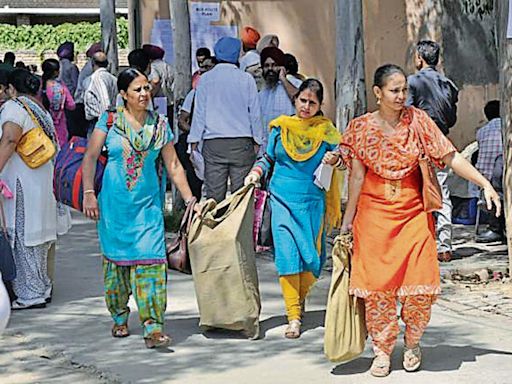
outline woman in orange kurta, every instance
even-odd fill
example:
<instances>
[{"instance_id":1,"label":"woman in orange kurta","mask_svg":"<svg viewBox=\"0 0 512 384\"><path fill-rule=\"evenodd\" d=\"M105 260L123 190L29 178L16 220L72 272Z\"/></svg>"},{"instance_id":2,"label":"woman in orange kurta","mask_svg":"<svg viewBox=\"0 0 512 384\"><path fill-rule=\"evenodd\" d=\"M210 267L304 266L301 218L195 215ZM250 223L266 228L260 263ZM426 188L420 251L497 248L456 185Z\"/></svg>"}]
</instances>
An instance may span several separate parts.
<instances>
[{"instance_id":1,"label":"woman in orange kurta","mask_svg":"<svg viewBox=\"0 0 512 384\"><path fill-rule=\"evenodd\" d=\"M403 367L408 371L418 370L421 362L420 339L430 319L431 306L440 291L440 283L433 216L424 211L421 189L422 178L418 165L421 144L417 132L423 136L426 144L425 153L435 165L441 168L448 165L458 174L483 188L488 206L495 203L499 215L500 207L499 198L489 182L465 160L424 111L404 105L407 94L407 82L405 74L400 67L389 64L376 70L373 89L378 101L378 110L352 120L344 133L340 147L340 155L351 171L349 186L349 198L341 230L352 230L354 237L350 292L365 300L367 330L373 340L375 356L370 372L376 376L388 376L390 369L390 359L399 331L397 316L397 298L402 304L401 318L406 324Z\"/></svg>"}]
</instances>

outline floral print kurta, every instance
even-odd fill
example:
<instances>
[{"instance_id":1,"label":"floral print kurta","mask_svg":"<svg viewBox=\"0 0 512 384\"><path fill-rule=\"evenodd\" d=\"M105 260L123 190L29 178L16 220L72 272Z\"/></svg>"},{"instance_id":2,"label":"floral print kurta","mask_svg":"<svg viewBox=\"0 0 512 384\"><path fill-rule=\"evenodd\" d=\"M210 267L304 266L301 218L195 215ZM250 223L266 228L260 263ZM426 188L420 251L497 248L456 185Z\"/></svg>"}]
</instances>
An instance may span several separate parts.
<instances>
[{"instance_id":1,"label":"floral print kurta","mask_svg":"<svg viewBox=\"0 0 512 384\"><path fill-rule=\"evenodd\" d=\"M102 190L99 195L100 218L98 228L101 249L105 257L118 265L137 265L166 263L164 239L164 228L160 182L158 175L156 164L162 146L171 141L173 137L171 130L166 118L161 116L156 122L160 131L167 131L160 138L160 145L156 148L152 143L146 151L137 151L126 137L122 135L116 125L121 121L127 124L119 110L110 131L107 126L108 113L103 113L95 127L108 134L105 144L108 150L108 159L103 178ZM148 133L142 130L138 133L132 133L143 135ZM154 112L148 112L149 122Z\"/></svg>"}]
</instances>

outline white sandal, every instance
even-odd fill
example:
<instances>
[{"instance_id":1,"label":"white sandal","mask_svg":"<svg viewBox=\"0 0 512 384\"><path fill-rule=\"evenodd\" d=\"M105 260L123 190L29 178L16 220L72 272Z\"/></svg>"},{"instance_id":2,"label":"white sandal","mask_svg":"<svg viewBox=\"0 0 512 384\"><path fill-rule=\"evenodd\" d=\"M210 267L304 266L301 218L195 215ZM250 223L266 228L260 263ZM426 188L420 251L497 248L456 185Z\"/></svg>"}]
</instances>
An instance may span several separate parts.
<instances>
[{"instance_id":1,"label":"white sandal","mask_svg":"<svg viewBox=\"0 0 512 384\"><path fill-rule=\"evenodd\" d=\"M390 374L390 370L391 364L390 357L386 355L379 355L374 358L374 359L370 368L370 372L372 376L379 377L385 377L389 375Z\"/></svg>"},{"instance_id":2,"label":"white sandal","mask_svg":"<svg viewBox=\"0 0 512 384\"><path fill-rule=\"evenodd\" d=\"M413 372L418 370L421 364L421 360L422 356L420 346L418 345L412 348L404 347L403 366L406 372Z\"/></svg>"},{"instance_id":3,"label":"white sandal","mask_svg":"<svg viewBox=\"0 0 512 384\"><path fill-rule=\"evenodd\" d=\"M285 337L289 339L295 339L299 338L301 333L300 332L301 322L298 320L291 320L285 330Z\"/></svg>"}]
</instances>

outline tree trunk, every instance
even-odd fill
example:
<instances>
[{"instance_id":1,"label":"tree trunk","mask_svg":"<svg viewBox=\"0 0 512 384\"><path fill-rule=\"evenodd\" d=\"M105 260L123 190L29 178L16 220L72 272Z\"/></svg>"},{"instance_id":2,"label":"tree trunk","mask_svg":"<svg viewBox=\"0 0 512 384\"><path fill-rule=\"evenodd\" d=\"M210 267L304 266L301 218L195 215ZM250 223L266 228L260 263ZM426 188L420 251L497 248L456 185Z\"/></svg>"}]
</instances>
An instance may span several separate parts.
<instances>
[{"instance_id":1,"label":"tree trunk","mask_svg":"<svg viewBox=\"0 0 512 384\"><path fill-rule=\"evenodd\" d=\"M188 0L170 0L170 6L171 12L173 33L174 57L175 76L174 85L174 107L176 112L180 105L191 88L191 39L189 17Z\"/></svg>"},{"instance_id":2,"label":"tree trunk","mask_svg":"<svg viewBox=\"0 0 512 384\"><path fill-rule=\"evenodd\" d=\"M173 90L174 99L173 103L174 107L172 120L176 139L177 140L179 132L177 125L179 109L188 92L192 89L191 60L191 40L189 16L188 0L169 0L171 15L173 32L174 60L174 92ZM183 200L173 184L172 194L173 198L173 209L182 209L184 206Z\"/></svg>"},{"instance_id":3,"label":"tree trunk","mask_svg":"<svg viewBox=\"0 0 512 384\"><path fill-rule=\"evenodd\" d=\"M336 123L339 130L344 131L349 121L354 118L366 112L367 105L366 100L364 57L364 40L363 27L362 0L335 0L336 28Z\"/></svg>"},{"instance_id":4,"label":"tree trunk","mask_svg":"<svg viewBox=\"0 0 512 384\"><path fill-rule=\"evenodd\" d=\"M508 0L495 1L495 10L499 25L497 29L498 35L498 53L500 80L500 104L502 124L504 151L504 193L505 197L504 212L506 220L508 250L509 258L509 271L512 265L512 152L511 148L512 142L512 104L511 100L512 96L512 39L507 38L507 31L509 11L510 4Z\"/></svg>"},{"instance_id":5,"label":"tree trunk","mask_svg":"<svg viewBox=\"0 0 512 384\"><path fill-rule=\"evenodd\" d=\"M114 74L117 74L118 70L118 57L117 34L116 21L115 0L100 0L100 19L101 25L102 45L103 49L107 56L109 63L109 71Z\"/></svg>"}]
</instances>

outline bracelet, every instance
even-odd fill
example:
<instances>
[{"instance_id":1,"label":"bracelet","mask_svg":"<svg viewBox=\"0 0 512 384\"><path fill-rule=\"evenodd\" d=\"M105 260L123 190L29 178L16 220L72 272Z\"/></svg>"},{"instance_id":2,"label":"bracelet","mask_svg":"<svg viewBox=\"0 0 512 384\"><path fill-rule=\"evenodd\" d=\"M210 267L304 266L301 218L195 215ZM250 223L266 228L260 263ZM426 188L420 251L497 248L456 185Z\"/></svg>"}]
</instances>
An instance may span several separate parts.
<instances>
[{"instance_id":1,"label":"bracelet","mask_svg":"<svg viewBox=\"0 0 512 384\"><path fill-rule=\"evenodd\" d=\"M184 200L184 203L186 207L195 199L193 197L187 200Z\"/></svg>"},{"instance_id":2,"label":"bracelet","mask_svg":"<svg viewBox=\"0 0 512 384\"><path fill-rule=\"evenodd\" d=\"M86 194L95 194L95 190L93 189L88 189L90 190L86 190L82 193L85 195Z\"/></svg>"}]
</instances>

